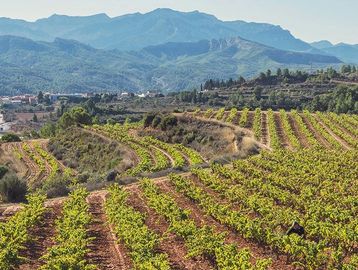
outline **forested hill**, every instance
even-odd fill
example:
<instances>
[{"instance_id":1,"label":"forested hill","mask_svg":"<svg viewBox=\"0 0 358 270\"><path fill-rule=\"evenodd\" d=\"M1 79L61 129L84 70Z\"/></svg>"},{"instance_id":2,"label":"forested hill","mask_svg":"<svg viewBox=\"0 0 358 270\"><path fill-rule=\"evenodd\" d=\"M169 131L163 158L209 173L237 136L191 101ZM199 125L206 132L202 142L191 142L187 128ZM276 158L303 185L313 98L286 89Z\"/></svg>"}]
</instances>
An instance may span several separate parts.
<instances>
[{"instance_id":1,"label":"forested hill","mask_svg":"<svg viewBox=\"0 0 358 270\"><path fill-rule=\"evenodd\" d=\"M260 72L269 68L274 69L280 67L295 69L308 69L339 65L341 61L331 56L292 52L277 49L237 37L217 40L204 40L197 42L175 43L168 43L157 46L151 46L139 51L123 52L116 50L100 50L73 40L57 39L53 42L40 42L20 37L10 36L0 36L0 87L1 91L0 95L36 92L40 90L58 92L116 91L121 90L137 91L147 89L155 89L168 91L187 89L200 86L206 79L213 78L227 79L231 77L236 79L239 73L244 76L254 76Z\"/></svg>"}]
</instances>

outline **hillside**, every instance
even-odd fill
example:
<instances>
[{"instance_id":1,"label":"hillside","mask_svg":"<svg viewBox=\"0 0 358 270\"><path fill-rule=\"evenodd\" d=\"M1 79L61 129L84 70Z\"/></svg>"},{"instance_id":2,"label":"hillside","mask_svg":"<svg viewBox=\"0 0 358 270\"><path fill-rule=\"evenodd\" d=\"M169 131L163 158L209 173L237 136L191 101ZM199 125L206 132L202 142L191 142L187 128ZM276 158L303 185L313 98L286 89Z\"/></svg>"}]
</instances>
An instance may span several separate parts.
<instances>
[{"instance_id":1,"label":"hillside","mask_svg":"<svg viewBox=\"0 0 358 270\"><path fill-rule=\"evenodd\" d=\"M180 90L197 87L208 78L236 78L239 74L245 76L252 76L268 68L286 67L294 69L298 68L303 69L326 67L342 63L337 58L329 56L290 52L276 49L240 38L233 38L217 40L205 40L197 42L175 43L168 43L157 46L151 46L137 52L121 52L117 50L100 50L72 40L57 39L53 42L38 42L25 38L10 36L0 36L0 65L2 69L0 80L1 94L35 92L39 90L69 92L110 91L126 90L135 91L153 88L167 91Z\"/></svg>"},{"instance_id":2,"label":"hillside","mask_svg":"<svg viewBox=\"0 0 358 270\"><path fill-rule=\"evenodd\" d=\"M232 37L237 36L280 49L305 52L320 52L308 44L296 38L288 31L274 25L262 23L249 23L242 21L221 21L214 16L196 11L192 12L181 12L169 9L157 9L145 14L137 13L111 18L104 14L83 17L56 15L33 22L4 18L0 18L0 35L13 35L26 37L31 39L51 42L57 37L76 40L97 48L127 50L138 50L151 45L157 45L168 42L191 42Z\"/></svg>"}]
</instances>

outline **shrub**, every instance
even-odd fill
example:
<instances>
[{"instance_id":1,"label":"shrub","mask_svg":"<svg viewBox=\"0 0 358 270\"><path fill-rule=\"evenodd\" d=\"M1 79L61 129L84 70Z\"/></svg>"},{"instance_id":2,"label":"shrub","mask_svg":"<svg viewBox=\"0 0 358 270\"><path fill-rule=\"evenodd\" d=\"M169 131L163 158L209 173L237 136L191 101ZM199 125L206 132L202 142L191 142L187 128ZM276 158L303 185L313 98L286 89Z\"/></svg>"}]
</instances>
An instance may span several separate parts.
<instances>
[{"instance_id":1,"label":"shrub","mask_svg":"<svg viewBox=\"0 0 358 270\"><path fill-rule=\"evenodd\" d=\"M106 177L106 181L113 181L115 180L117 175L118 175L118 171L114 170L113 170L109 172Z\"/></svg>"},{"instance_id":2,"label":"shrub","mask_svg":"<svg viewBox=\"0 0 358 270\"><path fill-rule=\"evenodd\" d=\"M6 134L1 137L1 141L4 142L20 142L21 140L19 136L15 134L9 133L10 134Z\"/></svg>"},{"instance_id":3,"label":"shrub","mask_svg":"<svg viewBox=\"0 0 358 270\"><path fill-rule=\"evenodd\" d=\"M70 182L70 180L66 177L58 175L59 176L53 177L55 178L50 179L44 183L43 190L47 195L48 198L53 198L57 197L66 196L68 195L70 191L68 187L67 187Z\"/></svg>"},{"instance_id":4,"label":"shrub","mask_svg":"<svg viewBox=\"0 0 358 270\"><path fill-rule=\"evenodd\" d=\"M0 194L4 201L11 202L20 202L25 201L25 199L27 191L27 186L25 181L20 179L14 174L6 174L0 181Z\"/></svg>"},{"instance_id":5,"label":"shrub","mask_svg":"<svg viewBox=\"0 0 358 270\"><path fill-rule=\"evenodd\" d=\"M8 168L6 166L0 165L0 179L8 172Z\"/></svg>"}]
</instances>

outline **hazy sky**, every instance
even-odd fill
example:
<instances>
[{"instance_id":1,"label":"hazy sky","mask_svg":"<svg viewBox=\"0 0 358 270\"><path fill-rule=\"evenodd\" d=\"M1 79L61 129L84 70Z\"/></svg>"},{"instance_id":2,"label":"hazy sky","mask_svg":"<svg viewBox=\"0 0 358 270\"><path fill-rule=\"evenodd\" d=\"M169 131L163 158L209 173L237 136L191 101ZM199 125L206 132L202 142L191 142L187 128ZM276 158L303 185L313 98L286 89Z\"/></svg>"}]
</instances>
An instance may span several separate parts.
<instances>
[{"instance_id":1,"label":"hazy sky","mask_svg":"<svg viewBox=\"0 0 358 270\"><path fill-rule=\"evenodd\" d=\"M309 42L326 39L334 43L342 42L358 44L358 0L126 0L13 0L0 0L0 17L20 18L33 21L39 18L47 17L55 13L70 15L88 15L98 13L106 13L112 17L135 12L144 13L160 7L167 7L182 11L190 11L197 10L212 14L223 20L241 20L277 24L288 30L297 37Z\"/></svg>"}]
</instances>

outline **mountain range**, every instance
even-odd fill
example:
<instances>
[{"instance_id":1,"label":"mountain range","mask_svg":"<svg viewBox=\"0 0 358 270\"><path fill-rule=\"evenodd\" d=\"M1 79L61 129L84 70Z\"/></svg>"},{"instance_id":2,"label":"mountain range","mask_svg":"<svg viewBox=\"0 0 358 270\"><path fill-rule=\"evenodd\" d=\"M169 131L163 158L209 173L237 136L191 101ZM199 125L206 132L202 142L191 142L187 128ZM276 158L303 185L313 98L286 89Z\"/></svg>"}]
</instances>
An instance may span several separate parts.
<instances>
[{"instance_id":1,"label":"mountain range","mask_svg":"<svg viewBox=\"0 0 358 270\"><path fill-rule=\"evenodd\" d=\"M81 17L57 15L31 22L0 17L0 94L9 93L35 92L39 90L68 92L103 91L158 89L167 91L187 89L200 86L203 81L210 78L225 79L236 78L240 75L250 77L269 68L313 69L339 65L344 62L356 59L354 45L335 46L324 42L310 44L294 37L290 32L278 26L261 23L249 23L242 21L222 21L211 15L198 12L180 12L168 9L158 9L145 14L137 13L111 18L104 14Z\"/></svg>"},{"instance_id":2,"label":"mountain range","mask_svg":"<svg viewBox=\"0 0 358 270\"><path fill-rule=\"evenodd\" d=\"M335 45L328 41L324 40L325 41L322 41L311 43L311 47L312 46L330 55L333 55L337 57L343 61L347 63L358 63L358 44L354 45L352 45L344 43L339 43Z\"/></svg>"}]
</instances>

